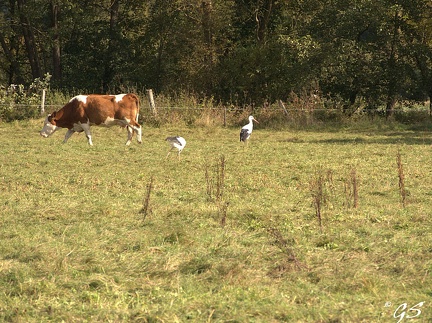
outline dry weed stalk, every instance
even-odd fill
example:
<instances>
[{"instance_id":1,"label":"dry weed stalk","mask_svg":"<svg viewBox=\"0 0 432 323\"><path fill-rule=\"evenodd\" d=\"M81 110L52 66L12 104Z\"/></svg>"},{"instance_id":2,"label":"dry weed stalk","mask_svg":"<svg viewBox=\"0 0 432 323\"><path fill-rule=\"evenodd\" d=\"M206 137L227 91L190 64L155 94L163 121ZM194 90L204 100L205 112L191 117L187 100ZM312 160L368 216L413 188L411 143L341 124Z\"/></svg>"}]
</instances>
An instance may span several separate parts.
<instances>
[{"instance_id":1,"label":"dry weed stalk","mask_svg":"<svg viewBox=\"0 0 432 323\"><path fill-rule=\"evenodd\" d=\"M327 187L328 194L326 195L325 196L324 202L327 202L329 199L327 195L331 195L331 197L335 197L335 186L333 180L333 170L329 169L328 169L326 173L326 177L324 179L325 186Z\"/></svg>"},{"instance_id":2,"label":"dry weed stalk","mask_svg":"<svg viewBox=\"0 0 432 323\"><path fill-rule=\"evenodd\" d=\"M312 198L312 202L315 209L315 214L317 218L320 229L322 230L322 208L328 201L329 194L334 195L333 175L333 171L329 169L325 172L322 170L318 171L315 177L310 182L309 188L311 193Z\"/></svg>"},{"instance_id":3,"label":"dry weed stalk","mask_svg":"<svg viewBox=\"0 0 432 323\"><path fill-rule=\"evenodd\" d=\"M206 192L209 201L212 201L214 195L217 202L219 214L221 217L221 226L225 226L227 214L227 210L229 203L223 199L225 183L226 160L223 154L215 167L215 172L213 175L209 170L210 168L207 164L205 168ZM216 187L214 187L214 183L216 183ZM216 190L216 192L213 191Z\"/></svg>"},{"instance_id":4,"label":"dry weed stalk","mask_svg":"<svg viewBox=\"0 0 432 323\"><path fill-rule=\"evenodd\" d=\"M209 200L212 200L214 194L217 201L222 200L224 189L225 174L225 170L226 162L223 154L220 158L220 162L216 164L215 169L215 175L211 174L209 165L205 166L206 193ZM214 192L214 182L216 182L216 192Z\"/></svg>"},{"instance_id":5,"label":"dry weed stalk","mask_svg":"<svg viewBox=\"0 0 432 323\"><path fill-rule=\"evenodd\" d=\"M397 158L398 175L399 179L399 189L401 197L401 201L404 208L406 205L406 199L407 193L405 189L405 179L401 157L400 151L398 149Z\"/></svg>"},{"instance_id":6,"label":"dry weed stalk","mask_svg":"<svg viewBox=\"0 0 432 323\"><path fill-rule=\"evenodd\" d=\"M289 257L287 258L288 262L294 262L295 266L299 270L303 268L308 269L308 267L304 264L299 261L296 256L293 249L289 246L289 242L285 239L283 237L280 231L276 228L269 228L268 231L270 235L274 238L276 246Z\"/></svg>"},{"instance_id":7,"label":"dry weed stalk","mask_svg":"<svg viewBox=\"0 0 432 323\"><path fill-rule=\"evenodd\" d=\"M212 198L213 188L213 182L212 178L209 173L209 167L206 163L205 169L205 173L206 187L206 193L209 200L213 199Z\"/></svg>"},{"instance_id":8,"label":"dry weed stalk","mask_svg":"<svg viewBox=\"0 0 432 323\"><path fill-rule=\"evenodd\" d=\"M219 212L221 219L221 226L224 227L226 223L227 213L227 209L229 205L229 202L220 202L219 207Z\"/></svg>"},{"instance_id":9,"label":"dry weed stalk","mask_svg":"<svg viewBox=\"0 0 432 323\"><path fill-rule=\"evenodd\" d=\"M225 202L223 198L224 191L225 173L226 162L225 157L223 154L220 158L220 163L218 164L217 171L217 189L216 196L218 203L219 210L219 214L221 217L221 227L225 226L226 222L227 209L229 204L229 202Z\"/></svg>"},{"instance_id":10,"label":"dry weed stalk","mask_svg":"<svg viewBox=\"0 0 432 323\"><path fill-rule=\"evenodd\" d=\"M143 214L143 219L144 221L148 214L149 213L151 212L150 207L150 198L151 192L153 188L153 184L154 180L153 175L147 185L147 188L146 193L143 200L143 206L141 210L140 211L141 214Z\"/></svg>"},{"instance_id":11,"label":"dry weed stalk","mask_svg":"<svg viewBox=\"0 0 432 323\"><path fill-rule=\"evenodd\" d=\"M225 171L225 157L223 154L220 158L220 163L218 164L217 171L217 186L216 197L218 201L222 200L223 195L224 191Z\"/></svg>"},{"instance_id":12,"label":"dry weed stalk","mask_svg":"<svg viewBox=\"0 0 432 323\"><path fill-rule=\"evenodd\" d=\"M326 197L324 191L325 179L322 173L319 173L310 183L310 189L312 197L312 201L315 209L315 213L318 220L319 226L322 231L322 207L323 205L326 201Z\"/></svg>"},{"instance_id":13,"label":"dry weed stalk","mask_svg":"<svg viewBox=\"0 0 432 323\"><path fill-rule=\"evenodd\" d=\"M358 180L357 173L355 168L353 168L351 172L351 181L353 193L353 198L354 208L357 208L358 206Z\"/></svg>"},{"instance_id":14,"label":"dry weed stalk","mask_svg":"<svg viewBox=\"0 0 432 323\"><path fill-rule=\"evenodd\" d=\"M351 204L350 201L352 198L352 207L354 208L358 208L359 200L359 190L358 192L359 181L356 169L354 168L350 171L349 177L345 182L345 191L347 204L348 208Z\"/></svg>"}]
</instances>

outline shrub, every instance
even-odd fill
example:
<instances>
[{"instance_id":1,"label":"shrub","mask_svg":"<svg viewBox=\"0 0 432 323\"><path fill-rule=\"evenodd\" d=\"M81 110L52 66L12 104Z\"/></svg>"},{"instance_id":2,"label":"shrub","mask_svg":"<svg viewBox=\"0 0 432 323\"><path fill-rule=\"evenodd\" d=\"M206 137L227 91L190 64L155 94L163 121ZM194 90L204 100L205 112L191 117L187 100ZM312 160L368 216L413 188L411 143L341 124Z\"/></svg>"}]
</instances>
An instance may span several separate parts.
<instances>
[{"instance_id":1,"label":"shrub","mask_svg":"<svg viewBox=\"0 0 432 323\"><path fill-rule=\"evenodd\" d=\"M33 118L38 116L40 107L41 95L42 90L48 88L51 75L47 73L42 79L37 77L26 91L25 87L22 84L18 85L12 84L7 87L0 86L0 120L9 122L15 120L20 120Z\"/></svg>"}]
</instances>

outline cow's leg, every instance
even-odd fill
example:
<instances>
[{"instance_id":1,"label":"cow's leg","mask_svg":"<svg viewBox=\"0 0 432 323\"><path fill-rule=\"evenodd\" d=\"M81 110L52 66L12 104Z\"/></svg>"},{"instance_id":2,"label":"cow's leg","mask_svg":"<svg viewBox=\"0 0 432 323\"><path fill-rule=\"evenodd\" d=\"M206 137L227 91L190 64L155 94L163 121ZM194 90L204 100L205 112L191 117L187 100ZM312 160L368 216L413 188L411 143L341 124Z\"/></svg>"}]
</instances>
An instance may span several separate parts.
<instances>
[{"instance_id":1,"label":"cow's leg","mask_svg":"<svg viewBox=\"0 0 432 323\"><path fill-rule=\"evenodd\" d=\"M136 130L137 136L137 140L141 145L142 141L142 127L139 125Z\"/></svg>"},{"instance_id":2,"label":"cow's leg","mask_svg":"<svg viewBox=\"0 0 432 323\"><path fill-rule=\"evenodd\" d=\"M136 133L137 137L137 141L140 143L142 143L142 128L140 124L132 120L129 124L129 126L127 126L131 128L131 131L134 131Z\"/></svg>"},{"instance_id":3,"label":"cow's leg","mask_svg":"<svg viewBox=\"0 0 432 323\"><path fill-rule=\"evenodd\" d=\"M128 147L131 143L132 138L133 136L133 129L129 126L125 127L127 128L128 136L126 144Z\"/></svg>"},{"instance_id":4,"label":"cow's leg","mask_svg":"<svg viewBox=\"0 0 432 323\"><path fill-rule=\"evenodd\" d=\"M133 131L132 127L128 125L126 128L127 130L128 136L126 144L128 147L131 143L131 142L133 135Z\"/></svg>"},{"instance_id":5,"label":"cow's leg","mask_svg":"<svg viewBox=\"0 0 432 323\"><path fill-rule=\"evenodd\" d=\"M92 138L90 130L90 125L87 123L82 123L81 126L84 131L86 136L88 140L89 145L91 146L93 145L92 140Z\"/></svg>"},{"instance_id":6,"label":"cow's leg","mask_svg":"<svg viewBox=\"0 0 432 323\"><path fill-rule=\"evenodd\" d=\"M68 129L68 130L65 135L65 137L63 143L66 143L68 140L72 135L75 132L74 129Z\"/></svg>"}]
</instances>

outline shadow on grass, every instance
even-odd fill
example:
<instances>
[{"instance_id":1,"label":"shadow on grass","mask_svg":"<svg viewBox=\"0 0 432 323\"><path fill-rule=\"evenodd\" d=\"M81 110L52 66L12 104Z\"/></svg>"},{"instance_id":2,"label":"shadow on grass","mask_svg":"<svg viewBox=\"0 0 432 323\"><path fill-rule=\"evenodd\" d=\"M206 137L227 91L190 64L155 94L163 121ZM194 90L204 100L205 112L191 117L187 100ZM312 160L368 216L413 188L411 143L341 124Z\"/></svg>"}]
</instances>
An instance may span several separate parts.
<instances>
[{"instance_id":1,"label":"shadow on grass","mask_svg":"<svg viewBox=\"0 0 432 323\"><path fill-rule=\"evenodd\" d=\"M432 145L432 133L428 132L392 132L390 133L382 133L375 135L357 137L347 138L337 138L315 139L311 140L305 139L301 139L296 137L284 139L280 142L301 143L334 144L338 144L342 145L347 144L382 144L399 145L403 144L408 145Z\"/></svg>"}]
</instances>

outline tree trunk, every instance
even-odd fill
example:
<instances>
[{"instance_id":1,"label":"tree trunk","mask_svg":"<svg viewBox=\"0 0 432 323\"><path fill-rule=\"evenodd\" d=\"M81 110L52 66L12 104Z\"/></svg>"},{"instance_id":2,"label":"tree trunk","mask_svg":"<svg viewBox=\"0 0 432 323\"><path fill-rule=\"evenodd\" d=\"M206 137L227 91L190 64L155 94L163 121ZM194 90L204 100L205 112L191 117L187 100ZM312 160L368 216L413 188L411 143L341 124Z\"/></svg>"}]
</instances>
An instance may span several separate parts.
<instances>
[{"instance_id":1,"label":"tree trunk","mask_svg":"<svg viewBox=\"0 0 432 323\"><path fill-rule=\"evenodd\" d=\"M118 46L117 35L117 26L119 10L119 0L112 0L110 8L110 18L109 39L106 58L104 66L104 71L102 83L102 89L103 93L107 93L109 90L109 86L112 81L114 77L114 57L116 50Z\"/></svg>"},{"instance_id":2,"label":"tree trunk","mask_svg":"<svg viewBox=\"0 0 432 323\"><path fill-rule=\"evenodd\" d=\"M59 82L61 81L61 62L60 39L58 26L58 22L59 6L55 0L52 0L50 4L51 8L51 26L53 35L52 38L53 42L52 49L53 76L53 80Z\"/></svg>"},{"instance_id":3,"label":"tree trunk","mask_svg":"<svg viewBox=\"0 0 432 323\"><path fill-rule=\"evenodd\" d=\"M212 0L202 1L202 25L203 31L204 41L206 48L206 55L204 58L205 63L208 65L212 65L215 61L214 48L213 34L212 27Z\"/></svg>"},{"instance_id":4,"label":"tree trunk","mask_svg":"<svg viewBox=\"0 0 432 323\"><path fill-rule=\"evenodd\" d=\"M390 94L387 99L386 108L386 118L388 118L392 116L394 112L394 108L396 104L396 98L394 96L390 96Z\"/></svg>"},{"instance_id":5,"label":"tree trunk","mask_svg":"<svg viewBox=\"0 0 432 323\"><path fill-rule=\"evenodd\" d=\"M396 56L398 36L400 32L399 10L396 10L394 17L394 25L390 51L389 57L387 65L388 85L387 91L386 114L386 118L393 116L394 108L396 103L396 99L398 80L398 74L396 70L397 66L396 61L397 57Z\"/></svg>"},{"instance_id":6,"label":"tree trunk","mask_svg":"<svg viewBox=\"0 0 432 323\"><path fill-rule=\"evenodd\" d=\"M414 55L414 59L415 57L416 64L420 72L422 83L422 88L425 94L428 95L429 99L429 114L432 118L432 71L429 67L428 62L428 56L430 56L430 52L415 52Z\"/></svg>"},{"instance_id":7,"label":"tree trunk","mask_svg":"<svg viewBox=\"0 0 432 323\"><path fill-rule=\"evenodd\" d=\"M258 0L255 18L257 24L256 31L257 39L258 43L263 44L266 42L269 22L270 22L270 18L275 0Z\"/></svg>"},{"instance_id":8,"label":"tree trunk","mask_svg":"<svg viewBox=\"0 0 432 323\"><path fill-rule=\"evenodd\" d=\"M20 22L21 26L28 58L32 73L33 79L38 78L42 76L42 71L35 39L31 24L30 25L30 20L27 15L25 11L25 0L17 0Z\"/></svg>"},{"instance_id":9,"label":"tree trunk","mask_svg":"<svg viewBox=\"0 0 432 323\"><path fill-rule=\"evenodd\" d=\"M4 52L9 65L7 72L8 76L8 84L23 84L24 80L19 59L18 60L20 46L20 42L19 37L14 36L20 34L20 30L18 26L19 22L15 20L15 14L16 4L15 0L9 0L10 19L8 19L9 25L13 33L9 36L5 35L4 33L0 32L0 44Z\"/></svg>"},{"instance_id":10,"label":"tree trunk","mask_svg":"<svg viewBox=\"0 0 432 323\"><path fill-rule=\"evenodd\" d=\"M19 62L16 58L16 55L14 55L14 51L15 47L14 43L11 39L10 41L11 45L9 47L5 39L5 37L0 31L0 42L1 48L2 48L9 63L8 76L8 84L11 84L16 83L20 84L24 83L22 76Z\"/></svg>"},{"instance_id":11,"label":"tree trunk","mask_svg":"<svg viewBox=\"0 0 432 323\"><path fill-rule=\"evenodd\" d=\"M429 91L429 114L431 118L432 116L432 87Z\"/></svg>"}]
</instances>

